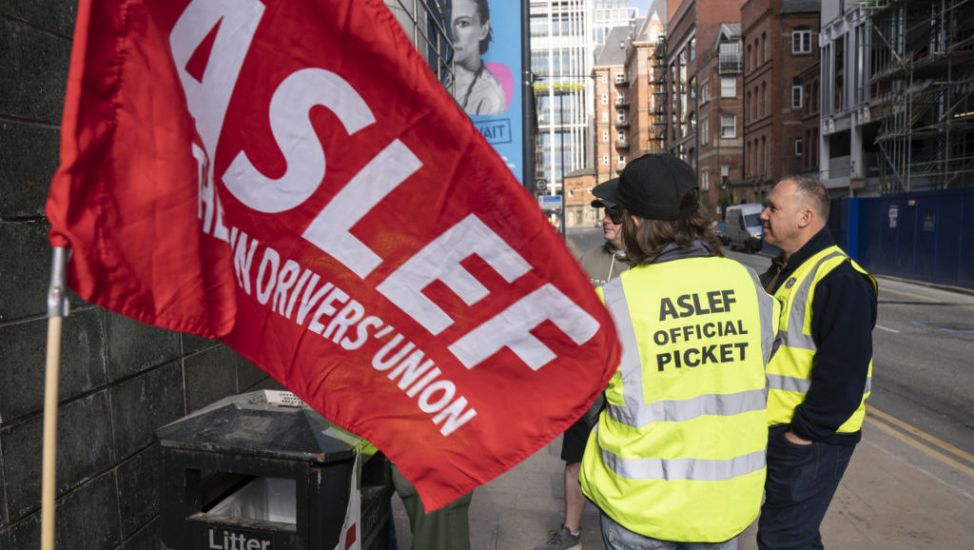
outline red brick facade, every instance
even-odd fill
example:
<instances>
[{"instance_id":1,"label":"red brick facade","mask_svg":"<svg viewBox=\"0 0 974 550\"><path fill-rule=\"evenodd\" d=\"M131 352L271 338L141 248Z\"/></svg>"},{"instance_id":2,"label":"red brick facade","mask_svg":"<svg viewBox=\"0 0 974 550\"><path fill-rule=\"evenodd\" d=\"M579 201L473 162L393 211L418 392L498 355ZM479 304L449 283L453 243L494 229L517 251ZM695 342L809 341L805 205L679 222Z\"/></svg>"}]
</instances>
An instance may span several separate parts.
<instances>
[{"instance_id":1,"label":"red brick facade","mask_svg":"<svg viewBox=\"0 0 974 550\"><path fill-rule=\"evenodd\" d=\"M744 182L732 188L734 202L760 201L781 177L810 170L806 153L810 144L805 121L808 103L817 97L817 87L805 86L804 79L811 79L810 75L800 76L818 62L818 46L819 12L794 13L783 8L784 0L748 0L741 10L741 20L744 43Z\"/></svg>"},{"instance_id":2,"label":"red brick facade","mask_svg":"<svg viewBox=\"0 0 974 550\"><path fill-rule=\"evenodd\" d=\"M724 185L742 179L742 109L739 52L734 63L720 63L720 43L736 43L742 0L685 0L672 13L659 75L666 89L665 122L657 125L665 134L665 149L689 163L697 173L704 201L717 216L721 204L728 202Z\"/></svg>"}]
</instances>

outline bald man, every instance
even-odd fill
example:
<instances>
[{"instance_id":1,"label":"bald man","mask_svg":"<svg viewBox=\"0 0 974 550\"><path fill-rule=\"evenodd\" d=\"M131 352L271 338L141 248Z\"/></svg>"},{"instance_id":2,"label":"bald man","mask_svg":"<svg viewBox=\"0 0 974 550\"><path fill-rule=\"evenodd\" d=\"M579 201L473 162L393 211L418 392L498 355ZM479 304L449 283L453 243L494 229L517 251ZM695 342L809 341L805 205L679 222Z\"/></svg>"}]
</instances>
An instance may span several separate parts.
<instances>
[{"instance_id":1,"label":"bald man","mask_svg":"<svg viewBox=\"0 0 974 550\"><path fill-rule=\"evenodd\" d=\"M830 203L827 189L816 178L796 176L785 178L774 187L760 216L764 226L764 240L783 252L761 278L766 290L783 305L778 329L781 344L768 366L768 401L769 435L767 461L766 497L759 520L758 547L777 550L823 548L819 527L861 435L866 399L870 395L872 364L872 332L877 316L877 288L875 279L832 242L827 226Z\"/></svg>"}]
</instances>

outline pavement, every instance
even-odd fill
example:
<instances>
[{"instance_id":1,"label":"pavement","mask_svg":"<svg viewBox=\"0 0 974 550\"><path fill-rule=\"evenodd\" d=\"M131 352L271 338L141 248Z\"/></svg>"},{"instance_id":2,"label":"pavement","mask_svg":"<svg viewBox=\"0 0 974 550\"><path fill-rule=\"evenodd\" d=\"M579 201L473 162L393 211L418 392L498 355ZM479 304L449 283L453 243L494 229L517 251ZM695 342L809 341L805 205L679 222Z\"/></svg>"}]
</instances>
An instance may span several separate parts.
<instances>
[{"instance_id":1,"label":"pavement","mask_svg":"<svg viewBox=\"0 0 974 550\"><path fill-rule=\"evenodd\" d=\"M864 430L864 440L859 444L822 527L825 548L866 550L931 549L974 549L974 469L961 463L947 468L925 452L875 427L870 420ZM559 457L561 441L560 436L511 471L475 491L470 511L471 546L473 550L509 550L530 549L546 540L547 532L560 526L563 510L563 464ZM602 549L597 509L587 502L582 523L582 542L585 549ZM400 549L410 548L408 519L398 497L394 497L393 512ZM757 549L753 525L741 536L740 550Z\"/></svg>"}]
</instances>

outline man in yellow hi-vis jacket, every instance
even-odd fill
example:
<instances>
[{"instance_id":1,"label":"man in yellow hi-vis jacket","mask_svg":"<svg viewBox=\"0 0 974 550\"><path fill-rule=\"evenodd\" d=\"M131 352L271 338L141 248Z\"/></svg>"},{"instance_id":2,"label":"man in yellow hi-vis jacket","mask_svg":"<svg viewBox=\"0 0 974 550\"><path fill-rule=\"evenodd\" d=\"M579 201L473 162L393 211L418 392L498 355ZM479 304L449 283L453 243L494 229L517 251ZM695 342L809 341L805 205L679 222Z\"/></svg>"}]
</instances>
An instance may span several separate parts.
<instances>
[{"instance_id":1,"label":"man in yellow hi-vis jacket","mask_svg":"<svg viewBox=\"0 0 974 550\"><path fill-rule=\"evenodd\" d=\"M722 256L709 219L700 208L695 176L688 165L668 154L650 154L629 163L618 180L615 202L623 208L623 239L632 267L602 288L602 296L616 324L624 348L621 364L605 392L606 406L586 446L580 477L583 493L601 509L603 539L607 548L708 548L726 550L737 548L737 536L757 517L764 483L767 435L765 366L771 355L780 307L763 289L754 271Z\"/></svg>"},{"instance_id":2,"label":"man in yellow hi-vis jacket","mask_svg":"<svg viewBox=\"0 0 974 550\"><path fill-rule=\"evenodd\" d=\"M764 240L783 251L762 278L766 288L784 305L779 325L781 344L768 368L768 403L769 433L766 496L759 523L758 544L762 550L823 549L819 527L861 435L866 400L871 391L872 367L872 334L877 312L877 281L833 243L827 227L830 203L827 189L816 178L797 176L785 178L774 187L760 216L764 226Z\"/></svg>"}]
</instances>

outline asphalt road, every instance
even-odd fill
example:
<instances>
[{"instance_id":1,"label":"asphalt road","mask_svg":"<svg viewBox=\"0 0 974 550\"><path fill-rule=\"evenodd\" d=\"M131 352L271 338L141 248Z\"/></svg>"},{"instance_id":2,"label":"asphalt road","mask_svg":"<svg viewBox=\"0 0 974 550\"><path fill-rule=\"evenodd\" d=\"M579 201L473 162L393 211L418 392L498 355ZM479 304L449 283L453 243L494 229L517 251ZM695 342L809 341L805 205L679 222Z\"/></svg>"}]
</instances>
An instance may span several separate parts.
<instances>
[{"instance_id":1,"label":"asphalt road","mask_svg":"<svg viewBox=\"0 0 974 550\"><path fill-rule=\"evenodd\" d=\"M873 392L869 402L871 415L865 429L890 433L900 439L909 438L913 447L923 446L920 450L952 469L974 474L974 295L933 288L919 284L879 276L879 310L877 324L873 334L874 352ZM601 229L569 230L568 237L574 249L584 250L600 243ZM725 250L725 255L752 267L760 273L769 266L769 257ZM974 486L974 476L960 476Z\"/></svg>"}]
</instances>

